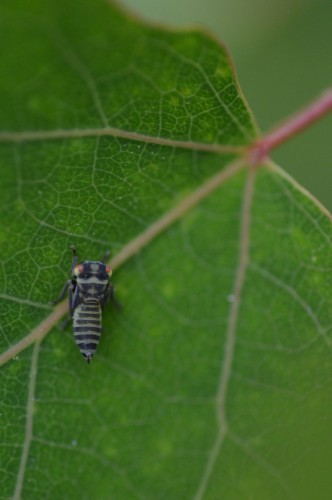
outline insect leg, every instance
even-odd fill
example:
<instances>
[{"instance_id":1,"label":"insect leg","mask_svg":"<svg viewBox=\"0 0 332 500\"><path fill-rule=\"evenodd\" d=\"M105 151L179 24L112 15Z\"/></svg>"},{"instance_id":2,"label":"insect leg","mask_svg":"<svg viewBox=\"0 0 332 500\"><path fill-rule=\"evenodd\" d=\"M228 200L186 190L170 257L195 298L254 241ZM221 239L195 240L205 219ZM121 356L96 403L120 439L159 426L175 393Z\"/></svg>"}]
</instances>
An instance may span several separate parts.
<instances>
[{"instance_id":1,"label":"insect leg","mask_svg":"<svg viewBox=\"0 0 332 500\"><path fill-rule=\"evenodd\" d=\"M71 316L69 316L61 323L60 328L62 331L66 329L68 325L71 321L72 320Z\"/></svg>"},{"instance_id":2,"label":"insect leg","mask_svg":"<svg viewBox=\"0 0 332 500\"><path fill-rule=\"evenodd\" d=\"M66 281L62 291L59 297L51 302L51 303L49 304L54 305L60 302L65 296L68 289L72 284L72 280L70 279Z\"/></svg>"},{"instance_id":3,"label":"insect leg","mask_svg":"<svg viewBox=\"0 0 332 500\"><path fill-rule=\"evenodd\" d=\"M111 282L110 284L109 282L109 297L110 299L118 310L121 310L122 308L122 304L118 302L115 296L114 287Z\"/></svg>"}]
</instances>

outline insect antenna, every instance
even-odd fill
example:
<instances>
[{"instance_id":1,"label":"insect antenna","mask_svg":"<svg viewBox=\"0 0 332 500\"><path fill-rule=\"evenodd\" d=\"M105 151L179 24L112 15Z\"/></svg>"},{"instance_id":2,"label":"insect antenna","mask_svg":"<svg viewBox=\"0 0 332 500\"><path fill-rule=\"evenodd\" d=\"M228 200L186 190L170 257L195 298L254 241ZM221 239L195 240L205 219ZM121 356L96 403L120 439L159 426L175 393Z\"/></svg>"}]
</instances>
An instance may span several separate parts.
<instances>
[{"instance_id":1,"label":"insect antenna","mask_svg":"<svg viewBox=\"0 0 332 500\"><path fill-rule=\"evenodd\" d=\"M78 257L76 251L76 247L73 245L71 245L70 248L72 250L73 256L72 264L71 269L71 275L73 275L74 268L75 268L78 262Z\"/></svg>"},{"instance_id":2,"label":"insect antenna","mask_svg":"<svg viewBox=\"0 0 332 500\"><path fill-rule=\"evenodd\" d=\"M110 250L107 250L105 253L105 254L102 260L100 261L103 263L105 263L107 261L111 254Z\"/></svg>"}]
</instances>

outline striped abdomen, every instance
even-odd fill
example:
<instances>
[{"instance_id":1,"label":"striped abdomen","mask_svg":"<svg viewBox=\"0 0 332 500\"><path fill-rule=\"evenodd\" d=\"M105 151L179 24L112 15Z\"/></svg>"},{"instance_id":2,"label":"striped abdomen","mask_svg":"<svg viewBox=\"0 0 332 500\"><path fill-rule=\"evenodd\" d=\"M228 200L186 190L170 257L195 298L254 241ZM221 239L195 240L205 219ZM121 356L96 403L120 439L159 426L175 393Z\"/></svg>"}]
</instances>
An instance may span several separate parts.
<instances>
[{"instance_id":1,"label":"striped abdomen","mask_svg":"<svg viewBox=\"0 0 332 500\"><path fill-rule=\"evenodd\" d=\"M74 310L73 319L73 326L75 341L81 352L89 363L94 354L98 345L102 330L102 326L101 309L99 301L95 300L79 304Z\"/></svg>"}]
</instances>

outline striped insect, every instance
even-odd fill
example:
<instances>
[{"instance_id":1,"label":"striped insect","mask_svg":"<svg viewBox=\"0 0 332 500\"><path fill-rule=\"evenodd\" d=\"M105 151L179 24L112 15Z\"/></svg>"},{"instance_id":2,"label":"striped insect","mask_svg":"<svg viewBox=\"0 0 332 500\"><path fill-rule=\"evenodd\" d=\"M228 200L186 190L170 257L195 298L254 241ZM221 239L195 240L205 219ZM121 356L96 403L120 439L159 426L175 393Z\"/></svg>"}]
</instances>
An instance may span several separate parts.
<instances>
[{"instance_id":1,"label":"striped insect","mask_svg":"<svg viewBox=\"0 0 332 500\"><path fill-rule=\"evenodd\" d=\"M108 251L101 261L83 261L78 264L78 258L75 247L71 246L73 257L71 269L71 278L67 280L59 298L52 302L53 305L61 301L68 290L70 320L72 317L75 341L82 354L89 364L96 351L102 331L102 310L110 298L116 306L120 306L114 298L114 289L112 284L109 279L112 274L111 268L104 263L109 255Z\"/></svg>"}]
</instances>

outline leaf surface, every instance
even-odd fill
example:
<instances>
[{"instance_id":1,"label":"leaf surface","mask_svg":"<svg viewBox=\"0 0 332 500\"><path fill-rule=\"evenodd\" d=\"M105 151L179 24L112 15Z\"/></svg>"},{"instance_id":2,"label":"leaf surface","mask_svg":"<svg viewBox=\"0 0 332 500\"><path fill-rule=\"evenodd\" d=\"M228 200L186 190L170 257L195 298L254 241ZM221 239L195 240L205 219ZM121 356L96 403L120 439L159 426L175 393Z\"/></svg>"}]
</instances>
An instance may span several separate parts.
<instances>
[{"instance_id":1,"label":"leaf surface","mask_svg":"<svg viewBox=\"0 0 332 500\"><path fill-rule=\"evenodd\" d=\"M252 172L238 162L240 151L257 137L256 126L239 89L227 53L218 43L199 31L173 32L141 24L107 2L31 2L14 0L1 4L2 59L0 138L1 203L0 208L1 281L0 342L3 364L1 369L0 484L2 498L117 498L274 499L323 497L328 488L331 435L329 421L331 414L331 222L327 213L271 162ZM53 312L48 303L58 295L70 269L69 245L75 243L82 259L100 259L108 247L115 256L178 206L180 210L171 222L160 226L158 237L148 237L144 245L137 244L125 263L113 273L118 297L124 307L121 313L110 307L104 311L104 333L92 365L88 367L74 344L70 327L64 333L57 327L25 350L19 344ZM18 344L18 355L3 355ZM182 202L193 200L186 209Z\"/></svg>"}]
</instances>

